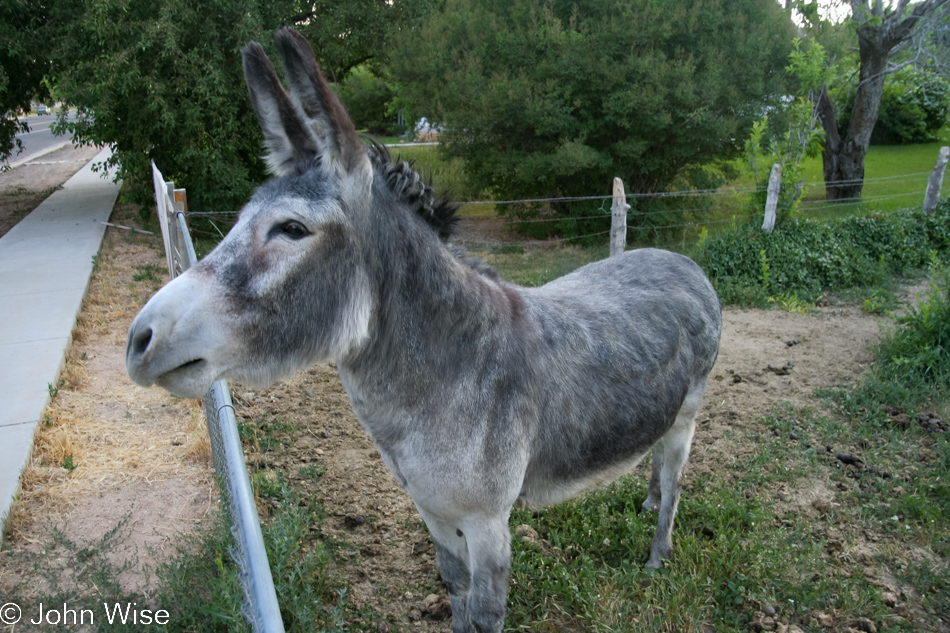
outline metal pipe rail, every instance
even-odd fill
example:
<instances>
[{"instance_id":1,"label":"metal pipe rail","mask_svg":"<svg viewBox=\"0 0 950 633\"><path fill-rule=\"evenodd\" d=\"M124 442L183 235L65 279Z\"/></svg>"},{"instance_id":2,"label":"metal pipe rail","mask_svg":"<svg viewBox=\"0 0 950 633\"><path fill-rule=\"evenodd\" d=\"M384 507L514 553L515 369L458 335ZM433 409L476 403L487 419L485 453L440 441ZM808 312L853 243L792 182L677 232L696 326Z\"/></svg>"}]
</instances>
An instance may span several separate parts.
<instances>
[{"instance_id":1,"label":"metal pipe rail","mask_svg":"<svg viewBox=\"0 0 950 633\"><path fill-rule=\"evenodd\" d=\"M244 595L242 611L255 633L284 633L283 623L260 526L227 381L219 380L214 383L203 399L211 443L212 452L222 503L229 511L234 545L231 554L239 568L239 579ZM176 202L179 190L174 190L174 183L166 182L153 162L153 179L160 223L165 244L170 276L175 277L198 262L188 227L184 204Z\"/></svg>"}]
</instances>

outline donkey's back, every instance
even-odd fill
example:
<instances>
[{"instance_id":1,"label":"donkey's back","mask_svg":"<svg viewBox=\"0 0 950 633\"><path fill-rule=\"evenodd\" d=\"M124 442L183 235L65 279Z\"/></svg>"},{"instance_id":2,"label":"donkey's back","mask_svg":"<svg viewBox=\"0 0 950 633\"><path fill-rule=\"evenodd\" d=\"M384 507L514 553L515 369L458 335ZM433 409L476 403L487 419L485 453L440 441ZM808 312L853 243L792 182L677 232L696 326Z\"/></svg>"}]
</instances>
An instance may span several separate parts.
<instances>
[{"instance_id":1,"label":"donkey's back","mask_svg":"<svg viewBox=\"0 0 950 633\"><path fill-rule=\"evenodd\" d=\"M678 414L689 431L681 439L688 449L692 420L702 396L707 376L716 359L721 329L721 314L718 296L698 266L686 257L656 249L642 249L594 263L541 287L523 290L527 314L536 325L540 340L532 372L539 382L537 433L519 502L532 507L558 502L610 481L632 469L645 453L674 427Z\"/></svg>"}]
</instances>

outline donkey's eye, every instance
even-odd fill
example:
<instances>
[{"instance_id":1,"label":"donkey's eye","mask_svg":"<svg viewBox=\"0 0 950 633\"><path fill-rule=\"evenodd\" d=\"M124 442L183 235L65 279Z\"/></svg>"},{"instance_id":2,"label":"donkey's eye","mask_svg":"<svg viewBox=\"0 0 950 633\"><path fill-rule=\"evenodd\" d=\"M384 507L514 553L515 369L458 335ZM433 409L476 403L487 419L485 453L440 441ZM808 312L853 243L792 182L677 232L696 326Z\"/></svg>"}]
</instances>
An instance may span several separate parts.
<instances>
[{"instance_id":1,"label":"donkey's eye","mask_svg":"<svg viewBox=\"0 0 950 633\"><path fill-rule=\"evenodd\" d=\"M298 221L290 220L279 225L278 230L285 235L293 239L298 240L303 238L310 234L310 233L306 227Z\"/></svg>"}]
</instances>

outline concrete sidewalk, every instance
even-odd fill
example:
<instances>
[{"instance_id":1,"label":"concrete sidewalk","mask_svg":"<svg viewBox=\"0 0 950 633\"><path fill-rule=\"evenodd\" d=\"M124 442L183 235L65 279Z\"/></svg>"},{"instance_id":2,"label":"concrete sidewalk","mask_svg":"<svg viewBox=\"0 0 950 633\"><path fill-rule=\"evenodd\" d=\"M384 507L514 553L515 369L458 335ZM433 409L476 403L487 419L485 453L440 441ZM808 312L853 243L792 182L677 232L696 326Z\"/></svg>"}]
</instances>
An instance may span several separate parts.
<instances>
[{"instance_id":1,"label":"concrete sidewalk","mask_svg":"<svg viewBox=\"0 0 950 633\"><path fill-rule=\"evenodd\" d=\"M94 256L99 250L106 227L102 223L108 221L121 186L92 171L91 166L108 158L112 150L105 149L5 235L0 240L0 524L4 523L18 489L20 475L29 458L35 428L50 398L50 386L56 386L71 340L72 330L90 279Z\"/></svg>"}]
</instances>

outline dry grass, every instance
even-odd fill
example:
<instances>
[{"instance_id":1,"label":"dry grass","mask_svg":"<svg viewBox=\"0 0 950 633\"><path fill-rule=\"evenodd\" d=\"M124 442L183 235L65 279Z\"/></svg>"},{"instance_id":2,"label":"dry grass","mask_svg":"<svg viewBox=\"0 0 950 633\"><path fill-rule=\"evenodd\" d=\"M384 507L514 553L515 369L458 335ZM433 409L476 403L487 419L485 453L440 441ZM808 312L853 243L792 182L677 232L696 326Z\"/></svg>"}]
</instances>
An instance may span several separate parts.
<instances>
[{"instance_id":1,"label":"dry grass","mask_svg":"<svg viewBox=\"0 0 950 633\"><path fill-rule=\"evenodd\" d=\"M80 508L94 496L142 482L148 485L184 481L211 490L210 444L200 401L177 399L157 389L144 390L132 384L125 375L123 362L127 328L142 305L165 280L135 279L136 266L165 270L160 240L108 229L99 258L99 262L73 332L73 341L58 387L37 428L32 458L21 478L21 494L10 515L6 528L12 537L31 541L38 537L40 525L70 509ZM136 225L136 206L118 205L113 217L122 224Z\"/></svg>"}]
</instances>

